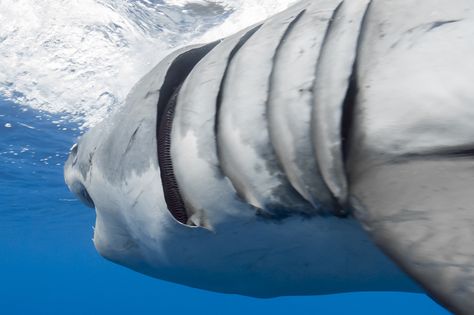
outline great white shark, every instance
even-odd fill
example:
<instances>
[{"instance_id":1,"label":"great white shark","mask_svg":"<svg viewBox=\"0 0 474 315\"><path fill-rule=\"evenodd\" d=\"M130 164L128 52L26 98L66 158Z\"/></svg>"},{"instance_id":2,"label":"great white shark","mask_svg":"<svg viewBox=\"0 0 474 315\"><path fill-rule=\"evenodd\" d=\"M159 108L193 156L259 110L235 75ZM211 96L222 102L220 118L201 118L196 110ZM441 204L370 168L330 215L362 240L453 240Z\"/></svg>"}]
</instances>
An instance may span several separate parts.
<instances>
[{"instance_id":1,"label":"great white shark","mask_svg":"<svg viewBox=\"0 0 474 315\"><path fill-rule=\"evenodd\" d=\"M357 291L424 291L453 312L474 315L474 25L474 3L470 0L321 0L300 2L283 12L217 42L181 48L165 58L133 87L124 107L85 134L72 149L65 166L65 183L84 203L96 209L94 246L105 258L154 277L208 290L262 297L323 294Z\"/></svg>"}]
</instances>

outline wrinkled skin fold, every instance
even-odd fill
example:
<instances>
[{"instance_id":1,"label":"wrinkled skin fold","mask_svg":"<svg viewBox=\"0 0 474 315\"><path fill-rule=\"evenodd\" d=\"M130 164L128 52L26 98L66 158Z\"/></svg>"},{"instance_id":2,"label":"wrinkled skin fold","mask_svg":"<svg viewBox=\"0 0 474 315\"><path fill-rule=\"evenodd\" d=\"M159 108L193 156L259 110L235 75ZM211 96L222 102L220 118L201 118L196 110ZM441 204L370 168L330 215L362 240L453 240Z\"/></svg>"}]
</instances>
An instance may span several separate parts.
<instances>
[{"instance_id":1,"label":"wrinkled skin fold","mask_svg":"<svg viewBox=\"0 0 474 315\"><path fill-rule=\"evenodd\" d=\"M271 18L217 42L186 47L169 55L134 86L123 108L86 133L73 148L65 167L65 183L85 204L96 209L95 246L103 257L154 277L209 290L262 297L320 294L370 290L425 291L454 313L471 314L474 307L474 185L474 91L471 86L474 81L474 3L466 0L401 1L375 0L304 0Z\"/></svg>"}]
</instances>

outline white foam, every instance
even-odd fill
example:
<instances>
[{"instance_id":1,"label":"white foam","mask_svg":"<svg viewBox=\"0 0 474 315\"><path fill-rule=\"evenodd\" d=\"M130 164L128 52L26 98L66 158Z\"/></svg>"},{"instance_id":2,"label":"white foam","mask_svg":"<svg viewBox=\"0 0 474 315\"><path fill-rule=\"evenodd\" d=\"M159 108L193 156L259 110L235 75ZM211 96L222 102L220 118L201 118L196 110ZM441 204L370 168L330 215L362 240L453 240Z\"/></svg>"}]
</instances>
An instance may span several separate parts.
<instances>
[{"instance_id":1,"label":"white foam","mask_svg":"<svg viewBox=\"0 0 474 315\"><path fill-rule=\"evenodd\" d=\"M292 4L297 2L299 0L225 0L226 5L236 9L236 11L219 26L212 28L199 38L199 40L208 41L230 35L246 27L263 20L276 13L282 11Z\"/></svg>"},{"instance_id":2,"label":"white foam","mask_svg":"<svg viewBox=\"0 0 474 315\"><path fill-rule=\"evenodd\" d=\"M198 0L168 0L164 2L152 0L122 2L111 0L56 0L48 1L26 0L1 0L0 8L0 94L18 103L52 113L63 113L71 120L82 120L86 127L94 125L115 108L121 105L132 85L173 48L197 41L208 41L228 35L283 9L296 0L226 0L220 1Z\"/></svg>"}]
</instances>

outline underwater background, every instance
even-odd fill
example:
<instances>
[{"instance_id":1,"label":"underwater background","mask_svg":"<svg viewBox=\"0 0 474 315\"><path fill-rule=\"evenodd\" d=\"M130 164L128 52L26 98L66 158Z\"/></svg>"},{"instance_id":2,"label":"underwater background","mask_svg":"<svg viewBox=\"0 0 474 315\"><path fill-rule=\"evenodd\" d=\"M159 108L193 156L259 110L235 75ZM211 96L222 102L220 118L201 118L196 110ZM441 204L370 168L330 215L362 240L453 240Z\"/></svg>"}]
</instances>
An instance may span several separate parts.
<instances>
[{"instance_id":1,"label":"underwater background","mask_svg":"<svg viewBox=\"0 0 474 315\"><path fill-rule=\"evenodd\" d=\"M295 1L281 0L224 0L220 1L156 0L0 0L0 314L187 314L193 312L207 314L449 314L425 295L392 292L380 293L355 293L324 296L286 297L265 300L207 292L153 279L107 261L97 254L91 241L96 213L81 204L66 188L63 178L63 166L70 147L82 133L122 105L126 95L135 82L171 50L186 44L212 40L228 35L284 9Z\"/></svg>"}]
</instances>

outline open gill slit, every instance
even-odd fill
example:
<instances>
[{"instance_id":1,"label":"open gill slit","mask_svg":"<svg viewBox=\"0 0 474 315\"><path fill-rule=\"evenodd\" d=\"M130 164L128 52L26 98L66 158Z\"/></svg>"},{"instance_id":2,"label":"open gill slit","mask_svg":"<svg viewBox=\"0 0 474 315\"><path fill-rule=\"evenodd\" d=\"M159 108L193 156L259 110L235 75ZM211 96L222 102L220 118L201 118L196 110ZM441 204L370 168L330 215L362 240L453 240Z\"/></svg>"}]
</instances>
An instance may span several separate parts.
<instances>
[{"instance_id":1,"label":"open gill slit","mask_svg":"<svg viewBox=\"0 0 474 315\"><path fill-rule=\"evenodd\" d=\"M175 89L175 90L162 114L161 121L159 124L157 142L158 140L158 156L161 172L161 176L165 199L168 209L176 220L184 224L187 223L189 216L186 210L176 179L171 158L171 134L172 126L178 95L181 88L181 85Z\"/></svg>"},{"instance_id":2,"label":"open gill slit","mask_svg":"<svg viewBox=\"0 0 474 315\"><path fill-rule=\"evenodd\" d=\"M171 155L171 133L174 115L180 89L183 83L196 64L211 50L218 44L218 41L201 47L189 50L176 58L170 66L160 91L160 95L157 106L157 126L156 131L158 164L160 168L161 178L164 195L167 207L173 217L179 222L183 224L187 224L189 218L189 214L186 209L175 175Z\"/></svg>"}]
</instances>

